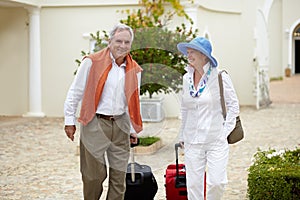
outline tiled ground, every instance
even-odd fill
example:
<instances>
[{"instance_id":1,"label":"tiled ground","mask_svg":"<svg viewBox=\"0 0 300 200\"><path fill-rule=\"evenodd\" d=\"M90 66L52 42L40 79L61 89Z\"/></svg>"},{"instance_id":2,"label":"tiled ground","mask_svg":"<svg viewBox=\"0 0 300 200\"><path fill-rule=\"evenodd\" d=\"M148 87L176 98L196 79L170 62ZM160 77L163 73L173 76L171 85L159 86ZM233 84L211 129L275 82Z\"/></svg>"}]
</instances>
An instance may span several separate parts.
<instances>
[{"instance_id":1,"label":"tiled ground","mask_svg":"<svg viewBox=\"0 0 300 200\"><path fill-rule=\"evenodd\" d=\"M72 142L66 138L63 129L63 118L32 118L10 117L0 117L0 199L7 200L31 200L35 199L44 200L71 200L82 199L82 186L79 168L79 157L77 154L77 149L78 141ZM278 149L293 148L300 145L300 76L292 76L294 77L284 79L284 81L272 82L270 86L272 104L267 108L259 110L249 107L241 107L241 117L246 135L244 140L237 144L230 146L230 157L228 171L229 183L224 196L223 200L241 200L246 199L247 181L247 169L251 163L252 155L256 152L257 148L267 149L273 147ZM136 156L136 161L140 163L150 165L158 182L159 188L155 200L165 200L164 176L167 165L175 162L174 145L177 135L180 122L178 119L167 119L160 123L149 123L145 124L145 134L150 132L163 138L164 146L154 154L150 155ZM185 160L181 154L180 161Z\"/></svg>"}]
</instances>

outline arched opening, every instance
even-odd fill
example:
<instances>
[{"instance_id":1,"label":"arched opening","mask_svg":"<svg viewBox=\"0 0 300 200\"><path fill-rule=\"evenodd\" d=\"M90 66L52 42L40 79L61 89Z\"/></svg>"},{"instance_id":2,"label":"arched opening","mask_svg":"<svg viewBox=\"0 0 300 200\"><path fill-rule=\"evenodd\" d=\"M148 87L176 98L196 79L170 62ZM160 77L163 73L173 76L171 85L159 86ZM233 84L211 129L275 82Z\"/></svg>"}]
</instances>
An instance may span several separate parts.
<instances>
[{"instance_id":1,"label":"arched opening","mask_svg":"<svg viewBox=\"0 0 300 200\"><path fill-rule=\"evenodd\" d=\"M293 35L295 47L294 45L294 56L295 70L295 74L298 73L300 73L300 24L298 24L294 30Z\"/></svg>"}]
</instances>

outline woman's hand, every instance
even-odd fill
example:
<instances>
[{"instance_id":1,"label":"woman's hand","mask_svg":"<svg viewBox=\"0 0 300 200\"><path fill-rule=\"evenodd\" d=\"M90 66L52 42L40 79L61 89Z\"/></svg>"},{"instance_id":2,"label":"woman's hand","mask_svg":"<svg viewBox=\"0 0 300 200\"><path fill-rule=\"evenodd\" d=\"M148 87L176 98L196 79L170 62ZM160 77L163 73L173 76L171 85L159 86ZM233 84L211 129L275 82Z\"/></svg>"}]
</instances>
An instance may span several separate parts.
<instances>
[{"instance_id":1,"label":"woman's hand","mask_svg":"<svg viewBox=\"0 0 300 200\"><path fill-rule=\"evenodd\" d=\"M180 148L184 149L184 143L185 142L181 141L178 143L180 144Z\"/></svg>"}]
</instances>

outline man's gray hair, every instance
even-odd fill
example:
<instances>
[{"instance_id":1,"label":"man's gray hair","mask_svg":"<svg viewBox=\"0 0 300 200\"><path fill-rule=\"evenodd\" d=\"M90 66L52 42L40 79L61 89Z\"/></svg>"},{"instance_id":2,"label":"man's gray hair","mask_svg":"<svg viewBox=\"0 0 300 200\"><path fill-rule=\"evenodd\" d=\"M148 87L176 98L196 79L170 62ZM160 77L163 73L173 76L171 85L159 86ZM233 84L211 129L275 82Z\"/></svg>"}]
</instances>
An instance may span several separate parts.
<instances>
[{"instance_id":1,"label":"man's gray hair","mask_svg":"<svg viewBox=\"0 0 300 200\"><path fill-rule=\"evenodd\" d=\"M114 26L114 28L110 31L109 38L112 39L117 31L119 31L126 30L130 32L131 36L131 42L132 42L134 38L134 34L132 28L130 26L120 23L118 23L118 24Z\"/></svg>"}]
</instances>

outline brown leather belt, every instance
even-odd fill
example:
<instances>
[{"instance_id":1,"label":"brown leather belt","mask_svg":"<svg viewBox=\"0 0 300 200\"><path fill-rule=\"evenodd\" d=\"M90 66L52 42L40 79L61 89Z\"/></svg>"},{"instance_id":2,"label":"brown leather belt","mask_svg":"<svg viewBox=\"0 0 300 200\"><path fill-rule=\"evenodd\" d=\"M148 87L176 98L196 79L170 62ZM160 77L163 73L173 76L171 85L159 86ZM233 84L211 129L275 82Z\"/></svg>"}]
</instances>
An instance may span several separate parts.
<instances>
[{"instance_id":1,"label":"brown leather belt","mask_svg":"<svg viewBox=\"0 0 300 200\"><path fill-rule=\"evenodd\" d=\"M96 113L96 117L99 118L106 119L104 120L114 121L120 118L123 114L121 115L105 115Z\"/></svg>"}]
</instances>

